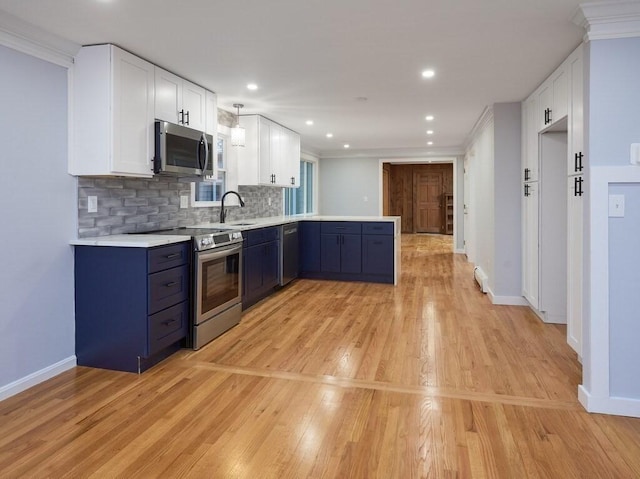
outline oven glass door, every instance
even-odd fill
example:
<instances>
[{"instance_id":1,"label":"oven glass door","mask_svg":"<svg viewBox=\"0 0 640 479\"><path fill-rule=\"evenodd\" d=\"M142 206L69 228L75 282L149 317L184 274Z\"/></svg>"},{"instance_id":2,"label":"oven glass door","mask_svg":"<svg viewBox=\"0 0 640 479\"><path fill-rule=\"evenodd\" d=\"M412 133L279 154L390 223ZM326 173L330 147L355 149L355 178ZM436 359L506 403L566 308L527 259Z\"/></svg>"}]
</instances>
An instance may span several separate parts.
<instances>
[{"instance_id":1,"label":"oven glass door","mask_svg":"<svg viewBox=\"0 0 640 479\"><path fill-rule=\"evenodd\" d=\"M197 253L197 275L196 286L197 290L196 325L204 321L232 306L241 302L242 266L242 243L234 246L206 251Z\"/></svg>"}]
</instances>

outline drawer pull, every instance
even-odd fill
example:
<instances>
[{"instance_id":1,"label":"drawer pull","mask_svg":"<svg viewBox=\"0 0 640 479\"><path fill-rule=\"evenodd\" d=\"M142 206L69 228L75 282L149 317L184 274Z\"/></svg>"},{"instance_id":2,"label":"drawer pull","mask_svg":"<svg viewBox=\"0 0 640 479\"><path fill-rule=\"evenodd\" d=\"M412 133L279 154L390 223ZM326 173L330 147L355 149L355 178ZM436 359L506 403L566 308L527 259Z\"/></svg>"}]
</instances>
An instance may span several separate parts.
<instances>
[{"instance_id":1,"label":"drawer pull","mask_svg":"<svg viewBox=\"0 0 640 479\"><path fill-rule=\"evenodd\" d=\"M171 281L173 282L166 283L165 286L166 287L172 287L178 284L176 283L178 282Z\"/></svg>"},{"instance_id":2,"label":"drawer pull","mask_svg":"<svg viewBox=\"0 0 640 479\"><path fill-rule=\"evenodd\" d=\"M181 256L181 253L173 253L171 254L165 255L166 260L167 259L172 259Z\"/></svg>"},{"instance_id":3,"label":"drawer pull","mask_svg":"<svg viewBox=\"0 0 640 479\"><path fill-rule=\"evenodd\" d=\"M162 323L163 325L167 326L177 321L176 319L169 319L171 320L167 320Z\"/></svg>"}]
</instances>

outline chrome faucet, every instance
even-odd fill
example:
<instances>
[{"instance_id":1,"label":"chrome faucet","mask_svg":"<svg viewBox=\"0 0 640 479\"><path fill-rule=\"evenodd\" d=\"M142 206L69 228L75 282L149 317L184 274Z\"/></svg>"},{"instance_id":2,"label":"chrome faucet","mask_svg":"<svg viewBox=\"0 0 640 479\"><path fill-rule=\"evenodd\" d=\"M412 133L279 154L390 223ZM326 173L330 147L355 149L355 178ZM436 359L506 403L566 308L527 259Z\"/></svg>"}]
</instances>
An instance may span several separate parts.
<instances>
[{"instance_id":1,"label":"chrome faucet","mask_svg":"<svg viewBox=\"0 0 640 479\"><path fill-rule=\"evenodd\" d=\"M242 207L246 206L240 195L238 192L231 190L223 194L221 200L220 223L225 223L226 216L226 212L224 208L224 203L225 197L229 194L234 194L238 197L240 204L241 208Z\"/></svg>"}]
</instances>

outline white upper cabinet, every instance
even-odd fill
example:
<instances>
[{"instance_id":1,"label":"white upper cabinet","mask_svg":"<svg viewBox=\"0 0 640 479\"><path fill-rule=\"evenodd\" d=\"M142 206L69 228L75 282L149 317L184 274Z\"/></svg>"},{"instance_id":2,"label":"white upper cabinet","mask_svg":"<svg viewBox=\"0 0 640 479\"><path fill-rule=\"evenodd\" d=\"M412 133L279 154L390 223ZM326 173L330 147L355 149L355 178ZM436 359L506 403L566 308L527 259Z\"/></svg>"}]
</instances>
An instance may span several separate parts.
<instances>
[{"instance_id":1,"label":"white upper cabinet","mask_svg":"<svg viewBox=\"0 0 640 479\"><path fill-rule=\"evenodd\" d=\"M215 137L217 134L217 97L215 93L206 90L205 99L206 103L205 110L206 115L205 120L205 132Z\"/></svg>"},{"instance_id":2,"label":"white upper cabinet","mask_svg":"<svg viewBox=\"0 0 640 479\"><path fill-rule=\"evenodd\" d=\"M298 134L270 120L259 115L246 115L240 117L240 125L245 128L245 147L237 147L239 171L239 185L265 185L285 187L299 187L300 149L300 139Z\"/></svg>"},{"instance_id":3,"label":"white upper cabinet","mask_svg":"<svg viewBox=\"0 0 640 479\"><path fill-rule=\"evenodd\" d=\"M112 45L96 45L82 48L76 56L73 71L72 153L70 157L69 172L73 175L113 175L147 177L152 177L152 160L154 153L154 65Z\"/></svg>"},{"instance_id":4,"label":"white upper cabinet","mask_svg":"<svg viewBox=\"0 0 640 479\"><path fill-rule=\"evenodd\" d=\"M155 66L155 86L156 90L155 105L155 118L177 124L187 126L197 130L204 131L206 126L206 90L161 68Z\"/></svg>"},{"instance_id":5,"label":"white upper cabinet","mask_svg":"<svg viewBox=\"0 0 640 479\"><path fill-rule=\"evenodd\" d=\"M286 147L288 150L288 156L290 161L286 175L289 182L288 186L296 188L300 186L300 157L301 153L300 136L291 130L285 129Z\"/></svg>"},{"instance_id":6,"label":"white upper cabinet","mask_svg":"<svg viewBox=\"0 0 640 479\"><path fill-rule=\"evenodd\" d=\"M538 181L539 174L538 171L538 120L537 95L533 95L523 102L522 109L522 180L525 182Z\"/></svg>"},{"instance_id":7,"label":"white upper cabinet","mask_svg":"<svg viewBox=\"0 0 640 479\"><path fill-rule=\"evenodd\" d=\"M568 112L569 97L568 82L568 75L566 69L566 64L562 64L541 86L538 90L537 97L539 120L539 130L543 130L547 128L567 116Z\"/></svg>"},{"instance_id":8,"label":"white upper cabinet","mask_svg":"<svg viewBox=\"0 0 640 479\"><path fill-rule=\"evenodd\" d=\"M583 107L583 85L584 73L582 47L580 47L569 57L568 64L568 70L570 74L570 78L571 94L569 99L570 103L569 122L569 134L568 175L583 174L585 161L584 154L583 124L584 120Z\"/></svg>"}]
</instances>

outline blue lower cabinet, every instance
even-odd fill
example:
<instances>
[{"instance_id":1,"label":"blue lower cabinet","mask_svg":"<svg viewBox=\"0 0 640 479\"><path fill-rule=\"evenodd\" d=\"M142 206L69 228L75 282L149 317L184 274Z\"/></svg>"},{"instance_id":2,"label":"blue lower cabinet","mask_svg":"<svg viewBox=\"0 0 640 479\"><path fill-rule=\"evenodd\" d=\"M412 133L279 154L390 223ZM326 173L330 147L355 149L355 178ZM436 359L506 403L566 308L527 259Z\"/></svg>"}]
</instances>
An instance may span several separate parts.
<instances>
[{"instance_id":1,"label":"blue lower cabinet","mask_svg":"<svg viewBox=\"0 0 640 479\"><path fill-rule=\"evenodd\" d=\"M244 232L245 240L243 247L243 296L242 301L243 309L248 308L271 293L279 285L279 271L280 227L269 227Z\"/></svg>"},{"instance_id":2,"label":"blue lower cabinet","mask_svg":"<svg viewBox=\"0 0 640 479\"><path fill-rule=\"evenodd\" d=\"M76 353L78 365L133 372L142 372L179 349L188 333L190 305L189 301L190 283L190 243L187 242L150 249L142 248L75 246L75 281Z\"/></svg>"},{"instance_id":3,"label":"blue lower cabinet","mask_svg":"<svg viewBox=\"0 0 640 479\"><path fill-rule=\"evenodd\" d=\"M392 222L302 222L300 242L301 270L300 274L302 278L389 283L394 283L394 228Z\"/></svg>"}]
</instances>

